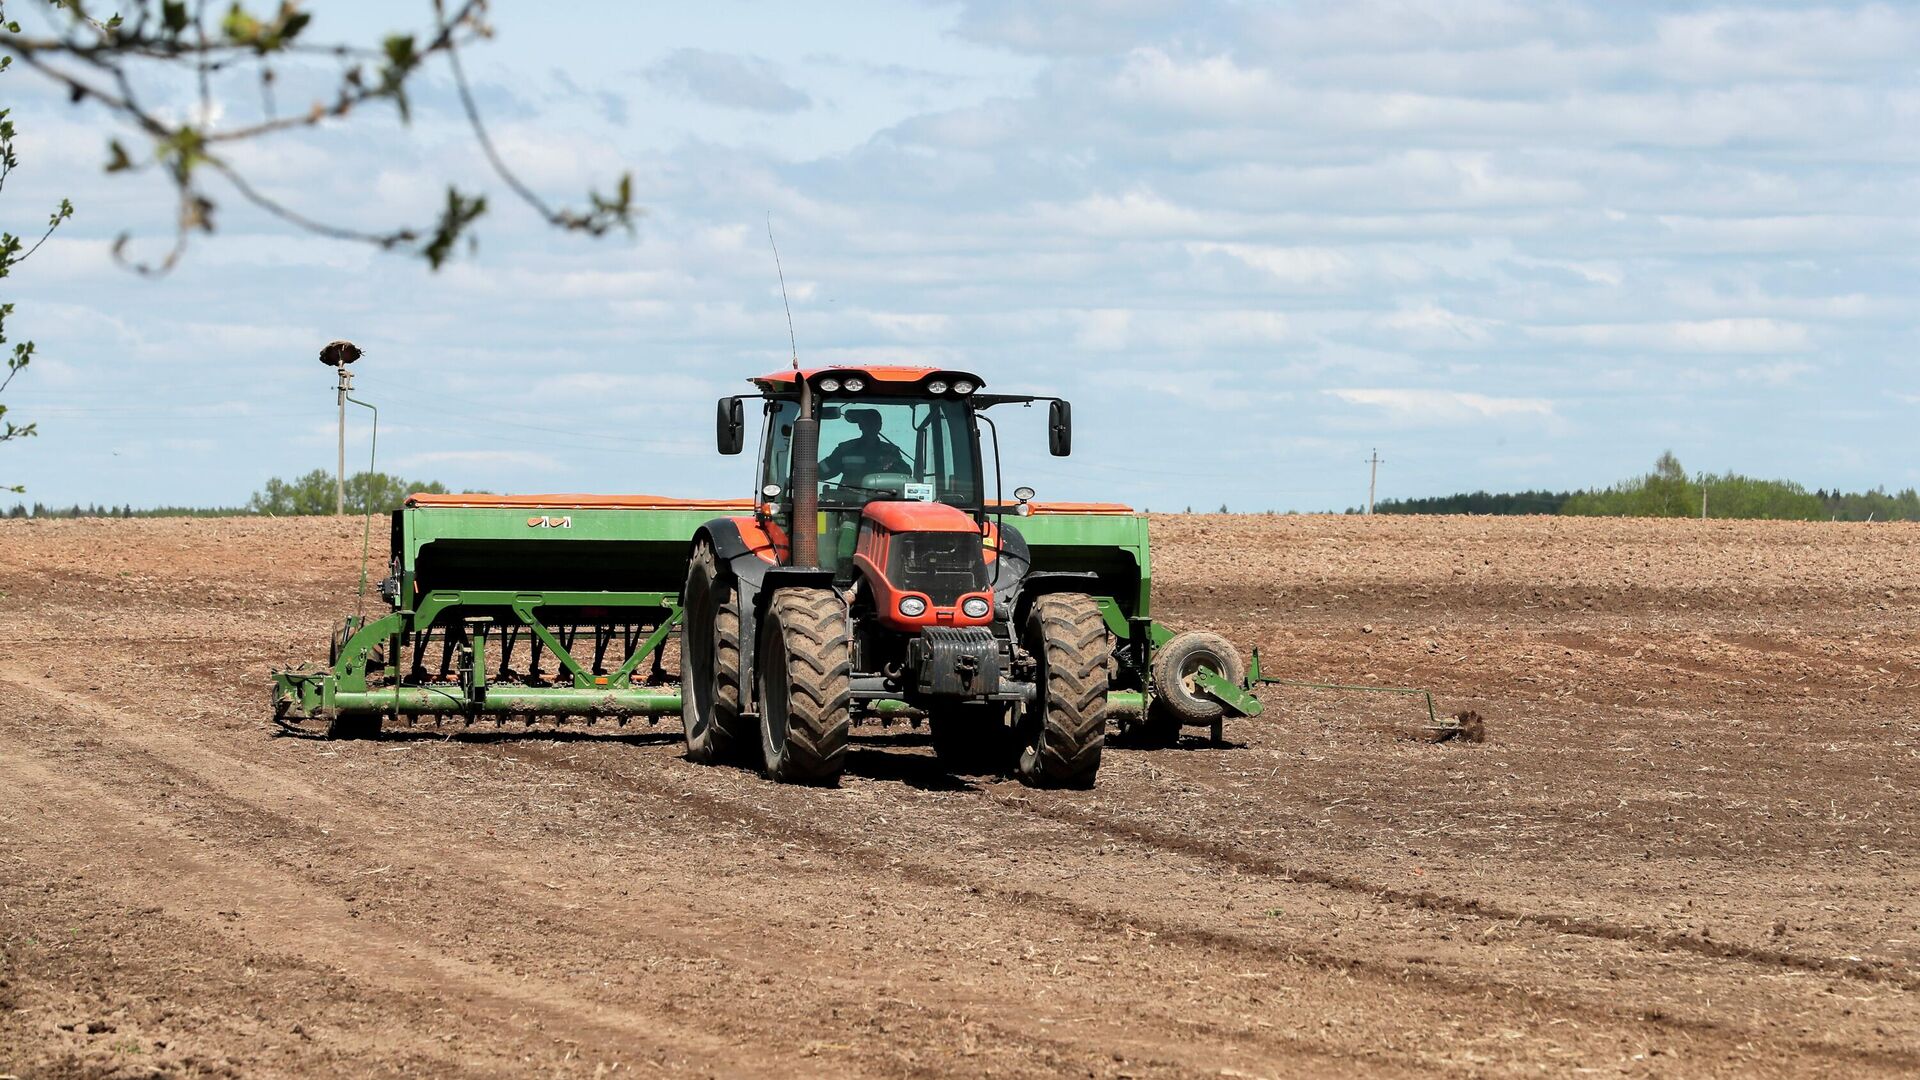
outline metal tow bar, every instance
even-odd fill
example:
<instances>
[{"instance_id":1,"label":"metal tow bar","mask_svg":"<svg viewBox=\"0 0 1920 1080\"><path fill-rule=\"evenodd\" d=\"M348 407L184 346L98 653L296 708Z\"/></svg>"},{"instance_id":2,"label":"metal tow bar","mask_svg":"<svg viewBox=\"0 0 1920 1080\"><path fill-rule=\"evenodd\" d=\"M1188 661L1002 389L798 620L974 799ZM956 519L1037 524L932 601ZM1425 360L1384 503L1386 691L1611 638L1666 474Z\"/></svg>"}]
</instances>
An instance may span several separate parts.
<instances>
[{"instance_id":1,"label":"metal tow bar","mask_svg":"<svg viewBox=\"0 0 1920 1080\"><path fill-rule=\"evenodd\" d=\"M1458 731L1461 723L1451 717L1443 720L1439 717L1432 693L1424 688L1386 687L1283 679L1262 674L1260 656L1257 648L1252 651L1244 686L1236 686L1207 668L1196 673L1195 683L1230 708L1248 716L1257 716L1262 710L1261 704L1250 692L1258 685L1270 685L1294 688L1352 692L1382 693L1417 696L1424 700L1429 719L1428 730L1438 733Z\"/></svg>"}]
</instances>

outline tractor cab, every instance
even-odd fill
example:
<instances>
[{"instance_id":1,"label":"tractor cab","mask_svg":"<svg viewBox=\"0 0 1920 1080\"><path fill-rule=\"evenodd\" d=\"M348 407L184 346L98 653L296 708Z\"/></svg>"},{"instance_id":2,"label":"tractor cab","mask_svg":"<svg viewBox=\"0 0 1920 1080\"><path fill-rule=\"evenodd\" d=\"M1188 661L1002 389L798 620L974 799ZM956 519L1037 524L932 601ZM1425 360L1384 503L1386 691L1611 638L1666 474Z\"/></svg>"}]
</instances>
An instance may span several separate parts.
<instances>
[{"instance_id":1,"label":"tractor cab","mask_svg":"<svg viewBox=\"0 0 1920 1080\"><path fill-rule=\"evenodd\" d=\"M980 440L970 398L980 384L977 379L959 372L920 372L921 379L878 379L859 373L817 375L813 380L818 459L814 494L819 526L819 564L845 582L852 572L863 520L896 524L910 519L936 531L981 533L986 520ZM769 385L758 479L762 503L774 508L768 516L790 533L798 493L794 489L794 435L801 404L797 387L790 383ZM914 508L892 507L867 515L868 507L915 503Z\"/></svg>"},{"instance_id":2,"label":"tractor cab","mask_svg":"<svg viewBox=\"0 0 1920 1080\"><path fill-rule=\"evenodd\" d=\"M983 625L989 618L968 601L973 593L990 594L988 567L998 548L998 530L988 511L979 410L998 404L1050 401L1054 453L1065 454L1070 447L1067 404L1056 399L982 394L983 380L969 372L929 368L880 366L778 372L757 378L765 415L757 480L757 521L776 541L778 562L830 571L838 585L850 585L864 573L875 591L907 603L881 606L880 618L903 629L921 625ZM717 428L723 454L744 449L745 399L721 400ZM788 539L805 546L810 530L818 541L811 555L790 549Z\"/></svg>"}]
</instances>

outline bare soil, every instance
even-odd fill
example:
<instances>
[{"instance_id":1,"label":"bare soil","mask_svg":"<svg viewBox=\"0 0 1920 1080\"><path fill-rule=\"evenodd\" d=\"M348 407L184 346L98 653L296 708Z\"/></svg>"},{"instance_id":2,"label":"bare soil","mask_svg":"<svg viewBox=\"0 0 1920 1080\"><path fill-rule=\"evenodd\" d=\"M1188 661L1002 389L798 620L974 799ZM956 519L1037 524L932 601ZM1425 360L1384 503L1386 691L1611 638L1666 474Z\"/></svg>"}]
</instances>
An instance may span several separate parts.
<instances>
[{"instance_id":1,"label":"bare soil","mask_svg":"<svg viewBox=\"0 0 1920 1080\"><path fill-rule=\"evenodd\" d=\"M359 525L329 520L0 522L0 1075L35 1077L246 1076L1267 1076L1317 1074L1913 1075L1920 1067L1919 628L1920 526L1843 524L1186 516L1154 520L1159 614L1175 626L1219 630L1286 678L1431 687L1443 711L1480 714L1486 741L1428 742L1420 699L1270 687L1262 718L1229 722L1226 748L1193 737L1172 750L1110 749L1097 791L1049 792L942 776L920 730L863 729L839 790L796 789L684 761L676 727L408 730L353 744L277 735L268 718L267 668L324 655L325 635L354 602Z\"/></svg>"}]
</instances>

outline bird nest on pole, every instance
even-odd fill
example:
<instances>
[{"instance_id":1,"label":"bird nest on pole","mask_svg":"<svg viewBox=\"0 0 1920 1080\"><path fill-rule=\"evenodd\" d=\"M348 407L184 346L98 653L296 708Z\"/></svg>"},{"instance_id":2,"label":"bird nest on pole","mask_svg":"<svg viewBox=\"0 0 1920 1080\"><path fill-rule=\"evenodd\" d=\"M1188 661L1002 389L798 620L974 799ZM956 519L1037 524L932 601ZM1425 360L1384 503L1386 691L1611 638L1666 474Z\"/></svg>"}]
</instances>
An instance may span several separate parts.
<instances>
[{"instance_id":1,"label":"bird nest on pole","mask_svg":"<svg viewBox=\"0 0 1920 1080\"><path fill-rule=\"evenodd\" d=\"M326 345L321 351L319 356L320 362L331 367L343 367L356 361L362 356L362 351L353 343L343 340L336 340Z\"/></svg>"}]
</instances>

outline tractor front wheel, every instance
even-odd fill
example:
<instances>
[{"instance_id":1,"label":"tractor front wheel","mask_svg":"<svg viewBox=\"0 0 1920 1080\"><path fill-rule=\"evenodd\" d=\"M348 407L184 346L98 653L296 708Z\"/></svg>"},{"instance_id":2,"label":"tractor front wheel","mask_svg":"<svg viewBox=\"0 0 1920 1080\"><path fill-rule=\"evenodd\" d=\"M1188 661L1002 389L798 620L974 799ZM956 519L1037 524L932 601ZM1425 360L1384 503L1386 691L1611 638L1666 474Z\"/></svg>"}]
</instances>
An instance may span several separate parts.
<instances>
[{"instance_id":1,"label":"tractor front wheel","mask_svg":"<svg viewBox=\"0 0 1920 1080\"><path fill-rule=\"evenodd\" d=\"M1111 641L1104 618L1094 600L1086 594L1062 593L1042 596L1034 601L1023 628L1023 645L1037 659L1037 697L1024 708L1019 728L1021 747L1017 768L1018 779L1031 786L1089 788L1094 785L1105 739Z\"/></svg>"},{"instance_id":2,"label":"tractor front wheel","mask_svg":"<svg viewBox=\"0 0 1920 1080\"><path fill-rule=\"evenodd\" d=\"M836 786L843 770L850 730L852 648L846 603L838 593L830 589L792 588L778 591L769 603L756 658L764 768L770 778L783 782Z\"/></svg>"},{"instance_id":3,"label":"tractor front wheel","mask_svg":"<svg viewBox=\"0 0 1920 1080\"><path fill-rule=\"evenodd\" d=\"M689 566L680 639L684 725L689 759L705 765L734 758L752 734L740 731L740 621L737 585L720 567L716 552L704 541L697 546Z\"/></svg>"}]
</instances>

